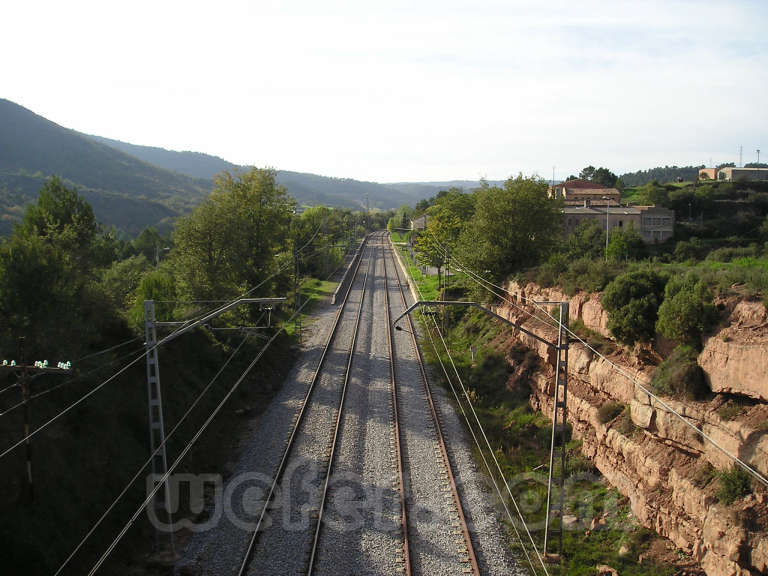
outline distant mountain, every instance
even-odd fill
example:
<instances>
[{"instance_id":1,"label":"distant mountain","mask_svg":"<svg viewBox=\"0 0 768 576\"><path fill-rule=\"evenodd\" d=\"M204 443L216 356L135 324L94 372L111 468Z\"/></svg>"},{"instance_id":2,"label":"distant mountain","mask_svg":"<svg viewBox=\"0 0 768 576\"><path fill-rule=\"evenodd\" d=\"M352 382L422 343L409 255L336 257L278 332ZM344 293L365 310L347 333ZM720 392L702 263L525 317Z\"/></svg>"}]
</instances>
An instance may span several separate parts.
<instances>
[{"instance_id":1,"label":"distant mountain","mask_svg":"<svg viewBox=\"0 0 768 576\"><path fill-rule=\"evenodd\" d=\"M476 188L480 187L480 181L464 180L453 180L451 181L415 182L407 182L387 183L383 185L406 194L417 199L426 198L434 195L441 190L447 190L451 188L460 188L466 191L470 191ZM504 180L490 180L486 182L491 186L503 186Z\"/></svg>"},{"instance_id":2,"label":"distant mountain","mask_svg":"<svg viewBox=\"0 0 768 576\"><path fill-rule=\"evenodd\" d=\"M239 167L219 157L202 153L189 151L173 151L162 148L137 145L98 136L91 136L89 138L133 156L143 161L161 168L196 178L212 180L215 175L223 171L232 171Z\"/></svg>"},{"instance_id":3,"label":"distant mountain","mask_svg":"<svg viewBox=\"0 0 768 576\"><path fill-rule=\"evenodd\" d=\"M148 225L167 226L174 217L189 210L210 192L210 181L171 172L147 163L96 141L70 129L64 128L8 100L0 99L0 233L7 233L25 205L35 199L42 184L51 175L58 175L67 183L76 187L93 206L99 220L108 225L112 225L133 234Z\"/></svg>"},{"instance_id":4,"label":"distant mountain","mask_svg":"<svg viewBox=\"0 0 768 576\"><path fill-rule=\"evenodd\" d=\"M135 234L147 226L168 230L177 216L188 212L211 192L213 176L223 171L233 171L242 167L215 156L194 152L179 152L156 147L142 146L96 136L89 136L58 125L8 100L0 99L0 235L8 234L23 213L25 206L34 200L45 180L55 174L78 190L93 206L98 219L108 226L113 226L129 234ZM435 195L437 191L455 186L470 189L480 185L474 181L383 184L280 170L276 178L301 205L324 205L353 208L390 209L405 204L414 205L419 199Z\"/></svg>"},{"instance_id":5,"label":"distant mountain","mask_svg":"<svg viewBox=\"0 0 768 576\"><path fill-rule=\"evenodd\" d=\"M277 175L278 183L285 186L291 196L304 205L324 205L362 209L366 207L366 201L371 208L389 209L416 202L422 195L406 186L401 189L398 185L394 186L342 178L336 178L292 171L278 170ZM201 153L184 151L173 151L160 148L136 145L91 135L92 139L162 168L190 176L211 179L220 172L247 168L229 162L219 157Z\"/></svg>"}]
</instances>

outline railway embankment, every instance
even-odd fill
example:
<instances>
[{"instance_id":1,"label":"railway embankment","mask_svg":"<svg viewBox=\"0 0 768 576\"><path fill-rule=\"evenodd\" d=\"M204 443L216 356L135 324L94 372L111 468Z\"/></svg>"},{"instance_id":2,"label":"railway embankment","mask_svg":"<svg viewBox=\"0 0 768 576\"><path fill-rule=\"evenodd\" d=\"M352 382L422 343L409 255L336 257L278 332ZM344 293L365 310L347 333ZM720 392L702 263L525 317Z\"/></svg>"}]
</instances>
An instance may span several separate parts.
<instances>
[{"instance_id":1,"label":"railway embankment","mask_svg":"<svg viewBox=\"0 0 768 576\"><path fill-rule=\"evenodd\" d=\"M543 289L532 283L523 285L513 282L506 286L511 300L495 309L501 316L555 339L556 329L532 317L528 301L570 301L570 323L581 331L593 350L576 341L570 346L568 416L575 437L582 440L581 450L611 484L629 499L632 513L642 525L657 532L691 555L710 576L765 574L768 569L768 493L756 479L734 491L734 456L762 474L768 476L768 314L762 302L731 300L719 302L722 322L705 340L697 361L712 392L697 401L659 394L658 400L642 389L658 392L653 383L659 357L649 350L629 350L614 343L607 327L608 316L600 304L600 294L579 293L571 297L556 289ZM543 360L532 378L531 406L547 415L552 412L553 367L550 349L519 331L510 331L510 337L522 342Z\"/></svg>"}]
</instances>

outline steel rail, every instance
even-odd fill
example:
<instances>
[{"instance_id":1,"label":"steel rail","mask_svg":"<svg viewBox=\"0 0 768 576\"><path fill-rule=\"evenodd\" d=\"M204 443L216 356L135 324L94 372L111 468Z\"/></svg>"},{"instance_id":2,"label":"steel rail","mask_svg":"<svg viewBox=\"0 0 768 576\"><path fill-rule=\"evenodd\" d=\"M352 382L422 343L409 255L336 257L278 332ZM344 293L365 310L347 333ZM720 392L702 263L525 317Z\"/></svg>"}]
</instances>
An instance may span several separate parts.
<instances>
[{"instance_id":1,"label":"steel rail","mask_svg":"<svg viewBox=\"0 0 768 576\"><path fill-rule=\"evenodd\" d=\"M365 275L361 292L361 297L356 316L352 340L349 348L348 357L343 380L340 401L334 428L329 458L325 476L322 495L320 501L312 547L306 574L311 575L314 569L318 552L326 500L340 432L347 390L354 358L357 341L368 279L371 269L375 264L375 256L369 259L368 268Z\"/></svg>"},{"instance_id":2,"label":"steel rail","mask_svg":"<svg viewBox=\"0 0 768 576\"><path fill-rule=\"evenodd\" d=\"M456 507L463 536L467 549L472 572L476 576L480 576L480 571L460 497L455 480L451 463L433 399L422 356L417 344L414 327L410 314L407 318L413 348L415 352L430 411L437 436L439 445L454 501ZM405 310L409 307L407 301L396 262L394 267L402 303ZM389 248L390 254L394 263L394 255Z\"/></svg>"},{"instance_id":3,"label":"steel rail","mask_svg":"<svg viewBox=\"0 0 768 576\"><path fill-rule=\"evenodd\" d=\"M397 376L395 358L395 350L393 336L391 328L391 317L389 291L389 277L387 266L386 249L383 249L383 256L385 288L387 334L391 382L393 413L395 441L400 503L401 514L400 516L404 555L404 572L406 576L410 576L412 571L408 529L408 524L403 464L402 447L399 425L399 418L397 394Z\"/></svg>"},{"instance_id":4,"label":"steel rail","mask_svg":"<svg viewBox=\"0 0 768 576\"><path fill-rule=\"evenodd\" d=\"M320 358L304 398L279 464L277 470L256 525L254 528L238 572L238 576L245 576L250 562L255 551L257 541L268 509L274 497L278 485L281 480L294 444L295 439L301 426L317 382L321 374L332 343L337 333L341 318L346 307L354 282L354 277L348 288L335 316L332 328L327 338ZM356 278L362 261L362 257L356 264L354 274Z\"/></svg>"}]
</instances>

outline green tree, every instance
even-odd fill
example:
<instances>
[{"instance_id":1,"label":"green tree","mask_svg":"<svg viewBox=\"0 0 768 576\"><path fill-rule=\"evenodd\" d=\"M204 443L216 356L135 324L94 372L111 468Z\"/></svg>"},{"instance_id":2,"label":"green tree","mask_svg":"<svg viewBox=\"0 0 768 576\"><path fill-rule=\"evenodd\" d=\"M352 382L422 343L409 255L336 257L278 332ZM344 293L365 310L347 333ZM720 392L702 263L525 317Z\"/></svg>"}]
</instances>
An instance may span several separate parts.
<instances>
[{"instance_id":1,"label":"green tree","mask_svg":"<svg viewBox=\"0 0 768 576\"><path fill-rule=\"evenodd\" d=\"M684 276L675 276L670 279L665 288L664 299L658 310L657 330L668 338L687 344L701 346L701 337L711 326L716 318L716 309L713 304L711 294L704 281L698 278L692 271Z\"/></svg>"},{"instance_id":2,"label":"green tree","mask_svg":"<svg viewBox=\"0 0 768 576\"><path fill-rule=\"evenodd\" d=\"M457 248L460 260L476 270L490 270L493 275L500 278L524 267L536 264L549 255L554 245L560 241L562 225L561 200L547 198L547 182L537 177L527 178L520 175L506 181L503 188L495 187L482 188L475 191L475 212L461 233Z\"/></svg>"},{"instance_id":3,"label":"green tree","mask_svg":"<svg viewBox=\"0 0 768 576\"><path fill-rule=\"evenodd\" d=\"M455 253L461 232L474 213L475 199L473 195L465 194L461 189L453 188L439 192L433 204L427 211L427 228L416 241L417 259L425 265L434 266L440 269L445 265L447 254Z\"/></svg>"},{"instance_id":4,"label":"green tree","mask_svg":"<svg viewBox=\"0 0 768 576\"><path fill-rule=\"evenodd\" d=\"M10 238L0 245L0 343L12 351L17 347L16 339L23 336L28 350L40 354L55 355L74 354L87 347L93 337L98 336L100 328L115 318L96 282L96 266L99 262L100 227L94 218L91 206L72 189L68 189L59 179L53 178L42 187L38 200L27 208L22 222Z\"/></svg>"},{"instance_id":5,"label":"green tree","mask_svg":"<svg viewBox=\"0 0 768 576\"><path fill-rule=\"evenodd\" d=\"M595 182L603 186L610 187L616 186L618 179L617 175L612 172L608 169L603 167L596 168L590 165L580 171L579 178Z\"/></svg>"},{"instance_id":6,"label":"green tree","mask_svg":"<svg viewBox=\"0 0 768 576\"><path fill-rule=\"evenodd\" d=\"M592 180L596 170L594 166L590 165L580 171L579 175L579 179Z\"/></svg>"},{"instance_id":7,"label":"green tree","mask_svg":"<svg viewBox=\"0 0 768 576\"><path fill-rule=\"evenodd\" d=\"M637 231L632 223L625 228L613 228L610 234L607 254L609 261L618 262L639 259L645 254L645 245L640 235Z\"/></svg>"},{"instance_id":8,"label":"green tree","mask_svg":"<svg viewBox=\"0 0 768 576\"><path fill-rule=\"evenodd\" d=\"M295 204L283 187L276 185L274 171L254 168L246 172L231 174L224 172L215 179L213 194L190 215L179 220L174 235L175 246L174 259L182 293L188 297L198 299L214 299L231 297L257 285L277 269L279 253L289 251L288 241ZM257 294L265 295L273 293L280 277L262 286Z\"/></svg>"},{"instance_id":9,"label":"green tree","mask_svg":"<svg viewBox=\"0 0 768 576\"><path fill-rule=\"evenodd\" d=\"M652 340L655 334L655 327L658 315L658 310L663 296L666 277L649 270L643 270L623 274L614 279L606 288L602 297L602 304L609 315L608 327L617 339L626 344L632 345L636 342L648 342Z\"/></svg>"},{"instance_id":10,"label":"green tree","mask_svg":"<svg viewBox=\"0 0 768 576\"><path fill-rule=\"evenodd\" d=\"M44 184L39 193L37 201L28 207L16 233L25 238L37 237L65 252L72 260L72 264L83 270L90 265L91 250L100 230L91 206L73 189L67 188L59 178L54 176Z\"/></svg>"},{"instance_id":11,"label":"green tree","mask_svg":"<svg viewBox=\"0 0 768 576\"><path fill-rule=\"evenodd\" d=\"M595 170L591 180L600 184L607 187L615 187L618 179L617 175L612 172L608 169L603 167L600 167Z\"/></svg>"},{"instance_id":12,"label":"green tree","mask_svg":"<svg viewBox=\"0 0 768 576\"><path fill-rule=\"evenodd\" d=\"M604 245L605 233L603 227L599 221L594 219L588 219L581 222L566 239L566 245L567 255L570 259L587 258L597 259L604 255Z\"/></svg>"}]
</instances>

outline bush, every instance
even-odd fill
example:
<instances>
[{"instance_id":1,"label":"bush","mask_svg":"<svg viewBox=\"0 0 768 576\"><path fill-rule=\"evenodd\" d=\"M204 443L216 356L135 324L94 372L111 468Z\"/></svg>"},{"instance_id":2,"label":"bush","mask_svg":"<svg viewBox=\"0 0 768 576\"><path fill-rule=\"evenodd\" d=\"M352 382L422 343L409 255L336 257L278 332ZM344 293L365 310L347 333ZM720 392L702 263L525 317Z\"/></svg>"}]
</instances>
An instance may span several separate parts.
<instances>
[{"instance_id":1,"label":"bush","mask_svg":"<svg viewBox=\"0 0 768 576\"><path fill-rule=\"evenodd\" d=\"M693 273L690 272L683 277L675 276L666 284L664 300L658 310L657 330L668 338L681 342L700 346L702 334L713 324L716 318L716 310L711 300L712 296L704 282Z\"/></svg>"},{"instance_id":2,"label":"bush","mask_svg":"<svg viewBox=\"0 0 768 576\"><path fill-rule=\"evenodd\" d=\"M621 275L611 282L606 288L602 298L602 304L609 315L608 326L616 338L626 344L631 345L638 341L643 342L650 342L655 334L655 328L659 306L666 282L666 277L652 271L648 270L631 272Z\"/></svg>"},{"instance_id":3,"label":"bush","mask_svg":"<svg viewBox=\"0 0 768 576\"><path fill-rule=\"evenodd\" d=\"M681 345L676 348L668 358L658 366L652 378L651 385L656 392L666 395L691 400L700 399L706 396L710 391L705 379L703 371L697 362L697 353L691 346Z\"/></svg>"},{"instance_id":4,"label":"bush","mask_svg":"<svg viewBox=\"0 0 768 576\"><path fill-rule=\"evenodd\" d=\"M693 481L696 486L703 489L709 482L717 476L717 472L709 462L705 462L695 470L693 477Z\"/></svg>"},{"instance_id":5,"label":"bush","mask_svg":"<svg viewBox=\"0 0 768 576\"><path fill-rule=\"evenodd\" d=\"M609 401L601 406L598 410L598 420L604 424L611 421L624 411L624 404L617 402Z\"/></svg>"},{"instance_id":6,"label":"bush","mask_svg":"<svg viewBox=\"0 0 768 576\"><path fill-rule=\"evenodd\" d=\"M739 465L735 464L730 470L721 472L718 475L719 487L716 493L716 496L720 502L727 504L731 504L735 501L742 498L751 492L751 481L747 472L742 469Z\"/></svg>"},{"instance_id":7,"label":"bush","mask_svg":"<svg viewBox=\"0 0 768 576\"><path fill-rule=\"evenodd\" d=\"M630 407L627 405L618 419L616 423L616 429L625 436L630 436L639 429L632 420Z\"/></svg>"},{"instance_id":8,"label":"bush","mask_svg":"<svg viewBox=\"0 0 768 576\"><path fill-rule=\"evenodd\" d=\"M612 275L612 267L601 259L593 260L586 258L581 258L571 262L566 271L560 277L560 283L563 289L567 294L572 295L581 290L588 292L596 292L602 290L608 283Z\"/></svg>"},{"instance_id":9,"label":"bush","mask_svg":"<svg viewBox=\"0 0 768 576\"><path fill-rule=\"evenodd\" d=\"M727 421L733 420L737 416L742 412L743 407L735 403L727 402L729 403L724 404L717 410L718 414L722 420Z\"/></svg>"}]
</instances>

